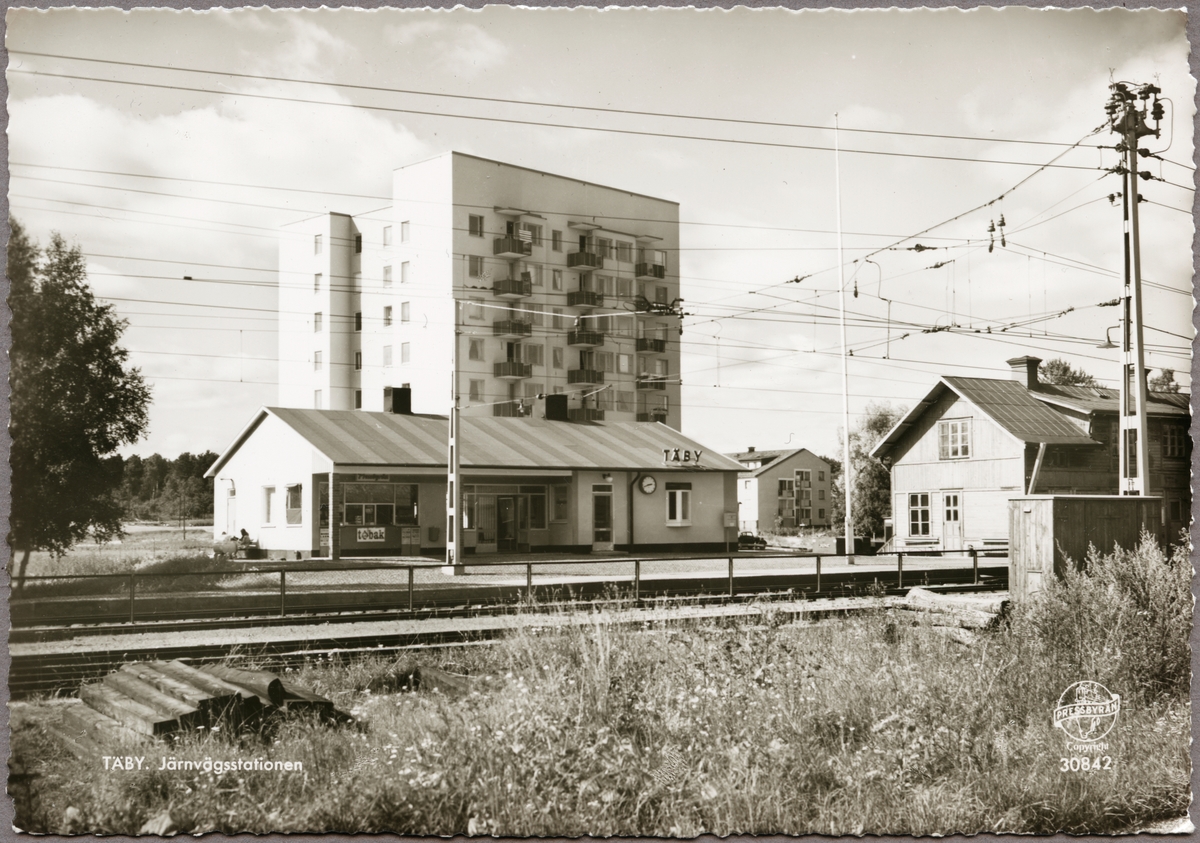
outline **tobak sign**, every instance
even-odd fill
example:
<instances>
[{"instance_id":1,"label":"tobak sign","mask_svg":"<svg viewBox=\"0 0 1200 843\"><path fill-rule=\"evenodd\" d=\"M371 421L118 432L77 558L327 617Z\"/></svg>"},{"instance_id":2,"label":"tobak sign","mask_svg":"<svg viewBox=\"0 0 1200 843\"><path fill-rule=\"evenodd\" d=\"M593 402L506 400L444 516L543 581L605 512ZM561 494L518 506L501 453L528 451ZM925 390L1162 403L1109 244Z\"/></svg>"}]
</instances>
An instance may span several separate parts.
<instances>
[{"instance_id":1,"label":"tobak sign","mask_svg":"<svg viewBox=\"0 0 1200 843\"><path fill-rule=\"evenodd\" d=\"M675 448L662 449L664 459L664 463L699 463L701 457L702 451L698 449L694 450Z\"/></svg>"},{"instance_id":2,"label":"tobak sign","mask_svg":"<svg viewBox=\"0 0 1200 843\"><path fill-rule=\"evenodd\" d=\"M372 542L379 542L381 543L385 541L386 533L385 528L381 527L361 527L357 529L357 541L365 543Z\"/></svg>"}]
</instances>

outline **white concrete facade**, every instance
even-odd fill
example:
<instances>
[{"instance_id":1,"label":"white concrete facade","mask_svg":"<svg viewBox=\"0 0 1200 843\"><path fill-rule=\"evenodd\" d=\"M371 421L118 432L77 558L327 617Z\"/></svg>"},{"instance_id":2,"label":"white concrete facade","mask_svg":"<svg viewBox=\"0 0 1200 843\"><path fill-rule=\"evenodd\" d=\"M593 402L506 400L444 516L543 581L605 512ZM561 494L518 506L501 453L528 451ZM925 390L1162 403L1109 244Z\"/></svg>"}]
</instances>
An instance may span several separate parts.
<instances>
[{"instance_id":1,"label":"white concrete facade","mask_svg":"<svg viewBox=\"0 0 1200 843\"><path fill-rule=\"evenodd\" d=\"M509 416L541 414L537 395L566 392L572 419L661 420L676 430L681 426L679 371L679 317L637 309L645 301L662 311L680 298L678 203L452 152L395 170L391 208L355 218L332 214L287 226L280 242L280 404L295 407L383 411L387 388L410 386L414 413L445 413L450 405L455 326L459 332L457 392L463 414Z\"/></svg>"}]
</instances>

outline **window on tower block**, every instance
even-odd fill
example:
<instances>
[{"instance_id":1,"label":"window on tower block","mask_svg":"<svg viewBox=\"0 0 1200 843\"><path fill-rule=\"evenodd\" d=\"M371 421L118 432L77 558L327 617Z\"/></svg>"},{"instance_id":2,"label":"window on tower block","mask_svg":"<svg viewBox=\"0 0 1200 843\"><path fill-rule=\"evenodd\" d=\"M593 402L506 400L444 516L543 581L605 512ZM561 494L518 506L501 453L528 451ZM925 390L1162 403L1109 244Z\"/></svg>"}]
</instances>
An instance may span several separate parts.
<instances>
[{"instance_id":1,"label":"window on tower block","mask_svg":"<svg viewBox=\"0 0 1200 843\"><path fill-rule=\"evenodd\" d=\"M483 320L483 298L472 297L469 301L467 312L468 318L474 320Z\"/></svg>"},{"instance_id":2,"label":"window on tower block","mask_svg":"<svg viewBox=\"0 0 1200 843\"><path fill-rule=\"evenodd\" d=\"M362 409L362 389L355 389L355 403L354 405L355 409Z\"/></svg>"},{"instance_id":3,"label":"window on tower block","mask_svg":"<svg viewBox=\"0 0 1200 843\"><path fill-rule=\"evenodd\" d=\"M362 331L362 312L356 312L354 316L354 329L357 333Z\"/></svg>"},{"instance_id":4,"label":"window on tower block","mask_svg":"<svg viewBox=\"0 0 1200 843\"><path fill-rule=\"evenodd\" d=\"M939 459L958 459L970 457L969 420L963 419L961 420L943 420L938 422L939 454Z\"/></svg>"},{"instance_id":5,"label":"window on tower block","mask_svg":"<svg viewBox=\"0 0 1200 843\"><path fill-rule=\"evenodd\" d=\"M400 319L402 323L406 323L410 322L411 316L411 303L406 301L401 303L401 315Z\"/></svg>"},{"instance_id":6,"label":"window on tower block","mask_svg":"<svg viewBox=\"0 0 1200 843\"><path fill-rule=\"evenodd\" d=\"M323 312L315 312L313 321L314 327L314 332L318 333L322 331L323 321Z\"/></svg>"},{"instance_id":7,"label":"window on tower block","mask_svg":"<svg viewBox=\"0 0 1200 843\"><path fill-rule=\"evenodd\" d=\"M410 241L410 221L402 221L400 225L400 230L401 242L406 243Z\"/></svg>"},{"instance_id":8,"label":"window on tower block","mask_svg":"<svg viewBox=\"0 0 1200 843\"><path fill-rule=\"evenodd\" d=\"M393 321L393 309L390 305L383 308L383 325L386 327L391 326Z\"/></svg>"},{"instance_id":9,"label":"window on tower block","mask_svg":"<svg viewBox=\"0 0 1200 843\"><path fill-rule=\"evenodd\" d=\"M361 254L362 250L363 237L361 233L355 235L355 254Z\"/></svg>"},{"instance_id":10,"label":"window on tower block","mask_svg":"<svg viewBox=\"0 0 1200 843\"><path fill-rule=\"evenodd\" d=\"M401 344L401 363L406 364L410 362L410 352L411 344L406 342Z\"/></svg>"},{"instance_id":11,"label":"window on tower block","mask_svg":"<svg viewBox=\"0 0 1200 843\"><path fill-rule=\"evenodd\" d=\"M392 243L392 226L384 226L382 232L382 240L384 246L390 246Z\"/></svg>"},{"instance_id":12,"label":"window on tower block","mask_svg":"<svg viewBox=\"0 0 1200 843\"><path fill-rule=\"evenodd\" d=\"M471 236L484 237L484 218L480 215L469 215L469 225L468 229Z\"/></svg>"},{"instance_id":13,"label":"window on tower block","mask_svg":"<svg viewBox=\"0 0 1200 843\"><path fill-rule=\"evenodd\" d=\"M563 236L562 231L558 230L552 230L552 250L556 252L562 252Z\"/></svg>"},{"instance_id":14,"label":"window on tower block","mask_svg":"<svg viewBox=\"0 0 1200 843\"><path fill-rule=\"evenodd\" d=\"M314 276L314 292L319 292L321 288L322 280L322 273L316 273Z\"/></svg>"},{"instance_id":15,"label":"window on tower block","mask_svg":"<svg viewBox=\"0 0 1200 843\"><path fill-rule=\"evenodd\" d=\"M484 380L469 380L469 400L473 402L483 402L483 394Z\"/></svg>"},{"instance_id":16,"label":"window on tower block","mask_svg":"<svg viewBox=\"0 0 1200 843\"><path fill-rule=\"evenodd\" d=\"M392 366L392 346L388 345L382 347L383 360L383 364L386 368Z\"/></svg>"},{"instance_id":17,"label":"window on tower block","mask_svg":"<svg viewBox=\"0 0 1200 843\"><path fill-rule=\"evenodd\" d=\"M382 279L384 287L391 286L393 280L392 265L385 265L382 269Z\"/></svg>"},{"instance_id":18,"label":"window on tower block","mask_svg":"<svg viewBox=\"0 0 1200 843\"><path fill-rule=\"evenodd\" d=\"M313 359L314 366L314 370L319 372L322 368L323 360L321 351L315 351Z\"/></svg>"},{"instance_id":19,"label":"window on tower block","mask_svg":"<svg viewBox=\"0 0 1200 843\"><path fill-rule=\"evenodd\" d=\"M483 272L483 258L479 256L468 256L468 275L472 278L478 278L482 276Z\"/></svg>"},{"instance_id":20,"label":"window on tower block","mask_svg":"<svg viewBox=\"0 0 1200 843\"><path fill-rule=\"evenodd\" d=\"M323 247L323 235L317 233L314 237L314 254L321 254Z\"/></svg>"},{"instance_id":21,"label":"window on tower block","mask_svg":"<svg viewBox=\"0 0 1200 843\"><path fill-rule=\"evenodd\" d=\"M400 283L405 284L409 283L410 279L410 262L404 261L401 265L401 272Z\"/></svg>"},{"instance_id":22,"label":"window on tower block","mask_svg":"<svg viewBox=\"0 0 1200 843\"><path fill-rule=\"evenodd\" d=\"M474 361L483 361L484 358L483 339L470 338L469 342L468 351L468 359Z\"/></svg>"},{"instance_id":23,"label":"window on tower block","mask_svg":"<svg viewBox=\"0 0 1200 843\"><path fill-rule=\"evenodd\" d=\"M362 352L357 350L354 354L354 369L357 371L361 371L362 367Z\"/></svg>"},{"instance_id":24,"label":"window on tower block","mask_svg":"<svg viewBox=\"0 0 1200 843\"><path fill-rule=\"evenodd\" d=\"M314 409L323 409L323 395L322 390L314 390Z\"/></svg>"},{"instance_id":25,"label":"window on tower block","mask_svg":"<svg viewBox=\"0 0 1200 843\"><path fill-rule=\"evenodd\" d=\"M563 278L562 271L558 269L554 269L552 272L552 291L562 291L563 287Z\"/></svg>"}]
</instances>

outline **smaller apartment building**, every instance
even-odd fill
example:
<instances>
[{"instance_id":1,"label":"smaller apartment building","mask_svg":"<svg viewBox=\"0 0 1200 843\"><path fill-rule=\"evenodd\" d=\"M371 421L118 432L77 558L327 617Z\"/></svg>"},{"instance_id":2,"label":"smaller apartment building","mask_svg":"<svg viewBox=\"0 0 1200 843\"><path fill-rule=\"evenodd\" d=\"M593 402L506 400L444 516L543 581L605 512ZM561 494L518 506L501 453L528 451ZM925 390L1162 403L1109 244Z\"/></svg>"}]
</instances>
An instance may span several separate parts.
<instances>
[{"instance_id":1,"label":"smaller apartment building","mask_svg":"<svg viewBox=\"0 0 1200 843\"><path fill-rule=\"evenodd\" d=\"M743 466L738 482L739 530L746 532L770 531L806 527L828 527L831 522L831 471L827 462L806 449L759 451L752 447L748 451L726 455Z\"/></svg>"}]
</instances>

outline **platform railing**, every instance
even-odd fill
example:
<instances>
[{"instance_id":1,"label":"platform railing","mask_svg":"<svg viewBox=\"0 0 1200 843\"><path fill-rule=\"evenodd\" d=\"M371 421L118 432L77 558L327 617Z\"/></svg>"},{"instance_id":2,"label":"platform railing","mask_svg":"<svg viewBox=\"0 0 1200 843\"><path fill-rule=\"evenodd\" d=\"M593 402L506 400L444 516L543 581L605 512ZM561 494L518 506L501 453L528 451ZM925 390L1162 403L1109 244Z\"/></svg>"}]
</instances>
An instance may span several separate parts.
<instances>
[{"instance_id":1,"label":"platform railing","mask_svg":"<svg viewBox=\"0 0 1200 843\"><path fill-rule=\"evenodd\" d=\"M698 594L734 599L737 595L795 589L811 597L847 591L849 580L861 586L869 576L882 587L901 589L917 575L927 576L941 569L905 570L905 557L970 561L970 585L981 586L978 551L971 547L965 551L924 550L902 551L884 556L855 556L855 562L841 567L835 589L827 589L829 572L822 562L848 558L829 554L799 553L691 554L684 556L578 558L564 557L490 561L485 557L464 557L465 577L417 586L417 572L442 570L441 562L369 562L335 563L319 560L278 563L239 563L238 568L198 571L27 576L14 587L10 601L13 627L82 624L143 624L167 620L276 615L280 618L307 614L405 612L412 614L428 608L429 601L418 602L418 592L462 592L456 597L443 597L438 605L472 603L471 590L486 600L533 599L554 589L572 591L575 585L628 587L634 601L643 601L646 584L656 580L699 581ZM758 578L779 582L746 585L738 591L736 562L763 564L772 560L813 561L812 570L758 572ZM727 570L667 571L645 578L643 566L691 560L702 562L725 559ZM506 583L471 581L471 574L501 574L510 567L515 578L524 573L524 589ZM536 583L535 570L552 566L580 568L581 572L549 574L561 580ZM603 575L590 573L612 565L632 566L632 574ZM894 587L886 572L894 558ZM669 593L683 595L689 589L679 586ZM742 577L756 577L743 567Z\"/></svg>"}]
</instances>

